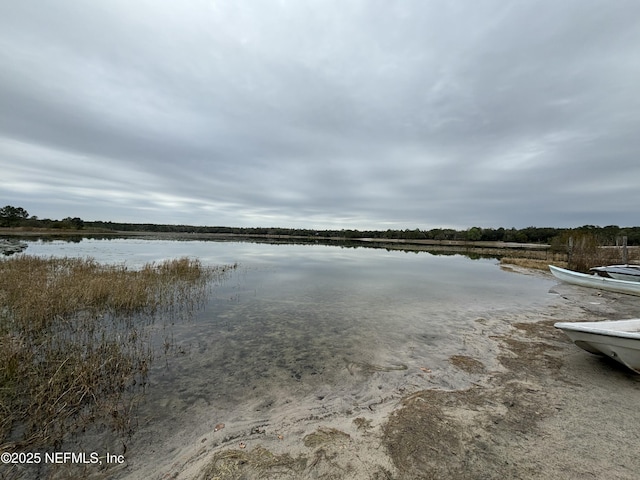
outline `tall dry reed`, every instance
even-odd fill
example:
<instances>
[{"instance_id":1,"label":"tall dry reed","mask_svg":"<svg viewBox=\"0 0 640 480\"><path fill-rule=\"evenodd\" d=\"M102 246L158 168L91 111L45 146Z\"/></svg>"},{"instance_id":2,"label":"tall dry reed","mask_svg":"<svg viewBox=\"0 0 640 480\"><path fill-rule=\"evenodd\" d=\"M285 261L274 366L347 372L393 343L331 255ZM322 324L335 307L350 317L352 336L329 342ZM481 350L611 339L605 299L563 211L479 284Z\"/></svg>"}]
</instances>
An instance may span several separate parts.
<instances>
[{"instance_id":1,"label":"tall dry reed","mask_svg":"<svg viewBox=\"0 0 640 480\"><path fill-rule=\"evenodd\" d=\"M568 256L568 268L578 271L587 272L590 268L605 265L619 264L623 262L623 254L622 247L618 247L603 245L595 235L587 233L572 235L571 242L567 242ZM638 249L632 247L628 249L627 262L633 262L638 260Z\"/></svg>"}]
</instances>

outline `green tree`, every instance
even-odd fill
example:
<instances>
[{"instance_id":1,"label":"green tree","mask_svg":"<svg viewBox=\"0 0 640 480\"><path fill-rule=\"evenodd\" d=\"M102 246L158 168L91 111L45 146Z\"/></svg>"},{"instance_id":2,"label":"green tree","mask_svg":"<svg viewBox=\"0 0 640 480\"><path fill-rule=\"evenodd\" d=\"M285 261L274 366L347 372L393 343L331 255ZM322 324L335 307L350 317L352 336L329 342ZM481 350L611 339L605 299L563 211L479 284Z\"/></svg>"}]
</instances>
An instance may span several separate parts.
<instances>
[{"instance_id":1,"label":"green tree","mask_svg":"<svg viewBox=\"0 0 640 480\"><path fill-rule=\"evenodd\" d=\"M61 224L61 228L70 229L79 229L77 230L83 229L84 225L84 221L78 217L70 218L72 217L67 217L62 220Z\"/></svg>"},{"instance_id":2,"label":"green tree","mask_svg":"<svg viewBox=\"0 0 640 480\"><path fill-rule=\"evenodd\" d=\"M482 229L479 227L471 227L466 233L466 240L471 241L477 241L481 240L482 236Z\"/></svg>"},{"instance_id":3,"label":"green tree","mask_svg":"<svg viewBox=\"0 0 640 480\"><path fill-rule=\"evenodd\" d=\"M27 211L21 207L15 207L8 205L0 209L0 226L12 227L19 225L22 221L27 219L29 215Z\"/></svg>"}]
</instances>

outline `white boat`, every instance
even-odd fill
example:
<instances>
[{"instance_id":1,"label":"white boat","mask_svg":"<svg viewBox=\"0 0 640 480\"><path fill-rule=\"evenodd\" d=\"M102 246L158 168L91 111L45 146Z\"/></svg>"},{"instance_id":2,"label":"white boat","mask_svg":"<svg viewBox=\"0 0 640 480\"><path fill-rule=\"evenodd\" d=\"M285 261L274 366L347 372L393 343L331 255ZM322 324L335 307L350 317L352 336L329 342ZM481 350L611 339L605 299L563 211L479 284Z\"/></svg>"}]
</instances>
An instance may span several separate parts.
<instances>
[{"instance_id":1,"label":"white boat","mask_svg":"<svg viewBox=\"0 0 640 480\"><path fill-rule=\"evenodd\" d=\"M601 276L623 280L640 282L640 265L633 265L628 264L624 265L615 265L596 267L591 268L590 271Z\"/></svg>"},{"instance_id":2,"label":"white boat","mask_svg":"<svg viewBox=\"0 0 640 480\"><path fill-rule=\"evenodd\" d=\"M595 288L627 294L640 295L640 282L634 281L628 281L577 272L550 265L549 266L550 270L553 275L560 280L568 283L588 287Z\"/></svg>"},{"instance_id":3,"label":"white boat","mask_svg":"<svg viewBox=\"0 0 640 480\"><path fill-rule=\"evenodd\" d=\"M591 322L565 322L557 323L553 326L564 331L577 346L593 354L605 355L619 362L637 373L640 373L640 319Z\"/></svg>"}]
</instances>

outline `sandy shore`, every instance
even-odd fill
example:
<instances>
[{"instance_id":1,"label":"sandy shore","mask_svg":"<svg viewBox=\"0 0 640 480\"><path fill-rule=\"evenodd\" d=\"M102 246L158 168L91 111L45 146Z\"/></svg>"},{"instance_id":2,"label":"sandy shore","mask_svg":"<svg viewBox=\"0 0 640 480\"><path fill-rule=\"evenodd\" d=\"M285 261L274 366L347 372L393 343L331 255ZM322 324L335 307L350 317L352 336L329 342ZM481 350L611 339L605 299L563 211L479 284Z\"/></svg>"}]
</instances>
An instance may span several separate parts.
<instances>
[{"instance_id":1,"label":"sandy shore","mask_svg":"<svg viewBox=\"0 0 640 480\"><path fill-rule=\"evenodd\" d=\"M557 283L548 302L535 311L513 313L502 309L495 317L477 318L464 338L466 355L452 355L444 365L414 366L415 372L394 372L412 380L413 384L382 383L394 375L393 367L380 372L375 365L345 365L351 374L367 378L368 389L355 402L340 392L314 392L314 397L276 397L271 391L268 404L257 395L254 404L245 404L215 415L209 406L202 409L210 415L197 417L170 432L155 433L142 425L140 434L149 441L128 450L116 439L109 451L126 456L126 463L99 471L92 465L71 471L61 468L50 478L139 479L399 479L636 479L640 470L640 408L640 376L607 359L589 354L572 344L564 334L553 327L554 322L634 318L640 317L640 298ZM551 275L517 268L513 275ZM442 385L467 385L463 389L446 388Z\"/></svg>"},{"instance_id":2,"label":"sandy shore","mask_svg":"<svg viewBox=\"0 0 640 480\"><path fill-rule=\"evenodd\" d=\"M640 408L640 376L604 358L591 355L574 346L561 332L553 327L553 322L632 318L640 316L639 298L558 284L554 289L555 298L545 310L523 315L506 327L493 324L491 319L478 319L477 332L469 341L479 357L459 356L449 359L461 376L467 376L471 387L461 390L425 389L395 392L386 398L375 399L345 413L308 411L303 404L273 412L263 424L248 424L239 418L210 428L193 441L185 443L179 434L168 440L170 454L147 461L137 459L118 470L110 470L109 475L123 478L192 479L292 479L296 478L351 479L505 479L581 479L590 478L635 479L640 468ZM433 373L426 366L421 373L427 381ZM205 419L211 426L217 419Z\"/></svg>"}]
</instances>

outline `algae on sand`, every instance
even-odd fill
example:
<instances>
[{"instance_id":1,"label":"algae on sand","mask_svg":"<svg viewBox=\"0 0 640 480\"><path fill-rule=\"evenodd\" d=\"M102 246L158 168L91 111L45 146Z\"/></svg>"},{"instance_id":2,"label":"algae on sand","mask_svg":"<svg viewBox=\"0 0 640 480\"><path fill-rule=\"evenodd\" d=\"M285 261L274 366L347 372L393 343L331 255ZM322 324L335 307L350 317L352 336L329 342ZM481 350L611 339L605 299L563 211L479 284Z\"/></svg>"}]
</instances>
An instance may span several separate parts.
<instances>
[{"instance_id":1,"label":"algae on sand","mask_svg":"<svg viewBox=\"0 0 640 480\"><path fill-rule=\"evenodd\" d=\"M307 463L306 459L301 456L295 458L287 453L277 455L259 445L249 451L241 450L224 450L215 454L207 465L201 472L200 480L234 480L244 478L278 478L283 474L299 474L305 470Z\"/></svg>"}]
</instances>

